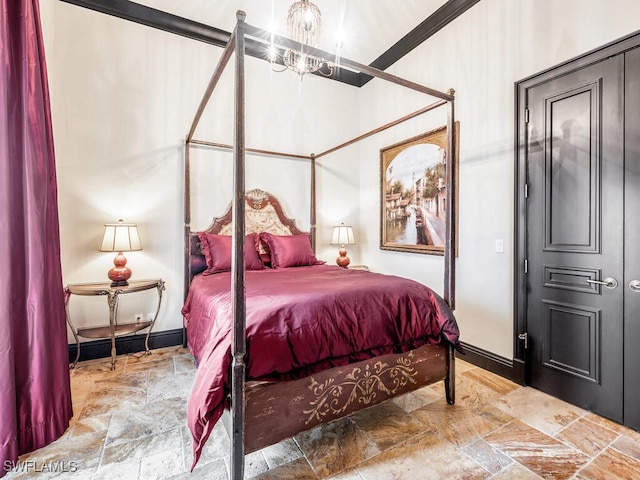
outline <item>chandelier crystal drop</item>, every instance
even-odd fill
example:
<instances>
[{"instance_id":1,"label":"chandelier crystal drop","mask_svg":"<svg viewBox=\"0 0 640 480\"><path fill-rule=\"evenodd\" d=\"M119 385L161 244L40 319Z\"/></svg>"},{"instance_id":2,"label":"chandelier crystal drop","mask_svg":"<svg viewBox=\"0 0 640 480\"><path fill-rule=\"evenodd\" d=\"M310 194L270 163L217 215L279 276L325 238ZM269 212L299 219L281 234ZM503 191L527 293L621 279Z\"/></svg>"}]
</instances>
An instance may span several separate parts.
<instances>
[{"instance_id":1,"label":"chandelier crystal drop","mask_svg":"<svg viewBox=\"0 0 640 480\"><path fill-rule=\"evenodd\" d=\"M318 6L307 0L299 0L292 4L289 10L287 20L288 30L288 34L290 38L304 45L318 48L320 42L322 22L322 16ZM323 59L304 53L304 47L302 51L296 51L291 49L287 49L284 54L283 59L285 66L302 76L307 73L311 73L320 70L326 63Z\"/></svg>"}]
</instances>

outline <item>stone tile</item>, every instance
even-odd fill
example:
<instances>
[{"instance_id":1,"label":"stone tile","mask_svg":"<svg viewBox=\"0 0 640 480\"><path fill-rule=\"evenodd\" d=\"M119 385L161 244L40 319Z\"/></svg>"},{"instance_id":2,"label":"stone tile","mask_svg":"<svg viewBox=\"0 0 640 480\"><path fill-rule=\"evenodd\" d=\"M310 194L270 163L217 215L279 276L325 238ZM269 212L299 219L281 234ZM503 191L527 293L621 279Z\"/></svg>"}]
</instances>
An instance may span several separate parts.
<instances>
[{"instance_id":1,"label":"stone tile","mask_svg":"<svg viewBox=\"0 0 640 480\"><path fill-rule=\"evenodd\" d=\"M406 412L410 412L427 404L424 399L419 396L412 393L408 393L392 399L391 402L401 408Z\"/></svg>"},{"instance_id":2,"label":"stone tile","mask_svg":"<svg viewBox=\"0 0 640 480\"><path fill-rule=\"evenodd\" d=\"M497 426L474 412L474 411L458 405L449 405L444 401L439 401L416 410L410 413L421 421L431 430L437 433L449 442L459 447L461 447L472 443L488 433L494 430Z\"/></svg>"},{"instance_id":3,"label":"stone tile","mask_svg":"<svg viewBox=\"0 0 640 480\"><path fill-rule=\"evenodd\" d=\"M286 464L303 457L302 451L300 449L293 439L286 439L274 445L265 448L260 451L264 457L268 467L271 470L281 465Z\"/></svg>"},{"instance_id":4,"label":"stone tile","mask_svg":"<svg viewBox=\"0 0 640 480\"><path fill-rule=\"evenodd\" d=\"M458 357L456 357L455 362L456 375L457 374L462 373L470 370L477 369L478 367L472 364L465 361Z\"/></svg>"},{"instance_id":5,"label":"stone tile","mask_svg":"<svg viewBox=\"0 0 640 480\"><path fill-rule=\"evenodd\" d=\"M289 479L294 480L317 480L318 478L309 464L304 458L299 458L290 462L289 462L252 477L247 477L245 474L245 478L252 478L258 480L278 480L282 479L285 480Z\"/></svg>"},{"instance_id":6,"label":"stone tile","mask_svg":"<svg viewBox=\"0 0 640 480\"><path fill-rule=\"evenodd\" d=\"M496 400L493 405L534 428L552 436L571 423L587 414L585 410L553 397L530 387L522 387L507 394Z\"/></svg>"},{"instance_id":7,"label":"stone tile","mask_svg":"<svg viewBox=\"0 0 640 480\"><path fill-rule=\"evenodd\" d=\"M490 478L493 480L538 480L542 478L538 475L532 472L521 465L517 463L513 463L508 467L504 470Z\"/></svg>"},{"instance_id":8,"label":"stone tile","mask_svg":"<svg viewBox=\"0 0 640 480\"><path fill-rule=\"evenodd\" d=\"M295 439L316 473L322 478L344 471L375 455L379 454L380 450L373 441L350 420L346 418L321 425L310 430L297 435Z\"/></svg>"},{"instance_id":9,"label":"stone tile","mask_svg":"<svg viewBox=\"0 0 640 480\"><path fill-rule=\"evenodd\" d=\"M35 462L41 471L43 464L61 466L65 466L74 470L73 474L90 476L95 471L99 464L105 438L105 432L97 432L71 438L62 438L42 448L19 457L20 462ZM58 474L49 475L34 471L30 471L24 478L56 478ZM22 474L14 478L23 478Z\"/></svg>"},{"instance_id":10,"label":"stone tile","mask_svg":"<svg viewBox=\"0 0 640 480\"><path fill-rule=\"evenodd\" d=\"M145 457L140 460L140 480L163 480L168 477L182 473L186 470L181 447L178 443L177 448L160 450L154 454Z\"/></svg>"},{"instance_id":11,"label":"stone tile","mask_svg":"<svg viewBox=\"0 0 640 480\"><path fill-rule=\"evenodd\" d=\"M435 480L461 478L472 480L490 478L490 474L453 445L432 432L415 437L380 454L364 462L355 468L364 480L417 480Z\"/></svg>"},{"instance_id":12,"label":"stone tile","mask_svg":"<svg viewBox=\"0 0 640 480\"><path fill-rule=\"evenodd\" d=\"M565 479L569 478L589 461L588 457L570 446L566 445L550 436L527 425L517 419L509 424L485 436L484 440L493 447L517 461L530 470L544 478L553 479Z\"/></svg>"},{"instance_id":13,"label":"stone tile","mask_svg":"<svg viewBox=\"0 0 640 480\"><path fill-rule=\"evenodd\" d=\"M188 466L187 471L173 476L167 477L167 480L228 480L229 478L227 467L223 459L219 458L220 459L210 462L199 462L195 469L189 472L190 466Z\"/></svg>"},{"instance_id":14,"label":"stone tile","mask_svg":"<svg viewBox=\"0 0 640 480\"><path fill-rule=\"evenodd\" d=\"M86 477L92 480L135 479L138 479L140 474L140 463L141 461L138 457L124 462L108 464L97 469L97 471Z\"/></svg>"},{"instance_id":15,"label":"stone tile","mask_svg":"<svg viewBox=\"0 0 640 480\"><path fill-rule=\"evenodd\" d=\"M80 420L76 421L72 428L70 427L68 434L70 436L78 436L96 432L106 432L108 429L109 423L111 419L111 412L100 415L97 415L89 417L84 417Z\"/></svg>"},{"instance_id":16,"label":"stone tile","mask_svg":"<svg viewBox=\"0 0 640 480\"><path fill-rule=\"evenodd\" d=\"M330 480L363 480L363 478L355 468L354 469L346 471L330 477L327 478Z\"/></svg>"},{"instance_id":17,"label":"stone tile","mask_svg":"<svg viewBox=\"0 0 640 480\"><path fill-rule=\"evenodd\" d=\"M594 423L584 418L582 418L563 429L554 437L572 446L583 453L591 457L594 457L607 447L612 441L618 437L618 434L604 427Z\"/></svg>"},{"instance_id":18,"label":"stone tile","mask_svg":"<svg viewBox=\"0 0 640 480\"><path fill-rule=\"evenodd\" d=\"M197 369L194 357L190 353L173 355L174 371L176 373L183 372L187 372L191 371L195 373Z\"/></svg>"},{"instance_id":19,"label":"stone tile","mask_svg":"<svg viewBox=\"0 0 640 480\"><path fill-rule=\"evenodd\" d=\"M586 480L597 480L637 479L640 471L640 461L630 457L620 452L613 448L608 448L575 475L575 479Z\"/></svg>"},{"instance_id":20,"label":"stone tile","mask_svg":"<svg viewBox=\"0 0 640 480\"><path fill-rule=\"evenodd\" d=\"M81 420L87 417L104 414L126 402L132 405L143 405L146 401L146 393L147 373L141 374L120 376L96 382L92 391L85 403L79 418Z\"/></svg>"},{"instance_id":21,"label":"stone tile","mask_svg":"<svg viewBox=\"0 0 640 480\"><path fill-rule=\"evenodd\" d=\"M107 435L106 445L110 446L172 430L178 430L186 421L186 411L183 398L172 398L145 405L138 405L125 402L118 408L113 411Z\"/></svg>"},{"instance_id":22,"label":"stone tile","mask_svg":"<svg viewBox=\"0 0 640 480\"><path fill-rule=\"evenodd\" d=\"M256 477L268 471L269 468L263 455L259 452L254 452L245 456L244 461L244 478L248 479ZM227 465L227 468L230 473L230 458L225 456L224 460Z\"/></svg>"},{"instance_id":23,"label":"stone tile","mask_svg":"<svg viewBox=\"0 0 640 480\"><path fill-rule=\"evenodd\" d=\"M78 362L75 368L70 370L70 377L73 382L74 377L80 377L86 380L94 381L108 379L116 377L122 374L126 365L128 358L125 354L117 356L114 370L111 370L111 358L105 358Z\"/></svg>"},{"instance_id":24,"label":"stone tile","mask_svg":"<svg viewBox=\"0 0 640 480\"><path fill-rule=\"evenodd\" d=\"M623 435L616 440L612 445L615 448L621 452L634 459L640 461L640 443L628 437Z\"/></svg>"},{"instance_id":25,"label":"stone tile","mask_svg":"<svg viewBox=\"0 0 640 480\"><path fill-rule=\"evenodd\" d=\"M87 378L87 375L72 375L70 377L70 382L72 398L72 401L74 409L81 407L86 401L93 390L96 380Z\"/></svg>"},{"instance_id":26,"label":"stone tile","mask_svg":"<svg viewBox=\"0 0 640 480\"><path fill-rule=\"evenodd\" d=\"M455 405L472 409L478 409L485 405L493 402L500 398L501 394L468 376L476 370L473 370L464 375L457 375L456 378ZM445 401L444 388L442 387L443 394L440 400Z\"/></svg>"},{"instance_id":27,"label":"stone tile","mask_svg":"<svg viewBox=\"0 0 640 480\"><path fill-rule=\"evenodd\" d=\"M587 419L597 424L607 428L615 432L628 437L636 441L640 442L640 433L633 430L618 423L600 416L589 412L586 416L586 420Z\"/></svg>"},{"instance_id":28,"label":"stone tile","mask_svg":"<svg viewBox=\"0 0 640 480\"><path fill-rule=\"evenodd\" d=\"M481 417L488 421L497 427L503 426L509 423L516 418L499 409L492 405L484 405L478 409L474 409L473 412L480 417Z\"/></svg>"},{"instance_id":29,"label":"stone tile","mask_svg":"<svg viewBox=\"0 0 640 480\"><path fill-rule=\"evenodd\" d=\"M202 451L198 465L201 463L207 463L217 461L229 456L230 452L230 445L229 438L221 422L218 422L214 428ZM190 432L186 424L181 429L181 433L183 449L183 453L185 456L185 463L189 469L193 462L193 440Z\"/></svg>"},{"instance_id":30,"label":"stone tile","mask_svg":"<svg viewBox=\"0 0 640 480\"><path fill-rule=\"evenodd\" d=\"M172 346L158 349L154 349L150 350L150 354L143 352L129 354L127 365L128 367L138 363L153 362L172 358L176 355L182 355L188 353L188 349L184 348L181 346Z\"/></svg>"},{"instance_id":31,"label":"stone tile","mask_svg":"<svg viewBox=\"0 0 640 480\"><path fill-rule=\"evenodd\" d=\"M409 395L413 396L418 397L421 402L425 405L431 404L431 403L445 399L444 385L432 385L413 391Z\"/></svg>"},{"instance_id":32,"label":"stone tile","mask_svg":"<svg viewBox=\"0 0 640 480\"><path fill-rule=\"evenodd\" d=\"M73 415L69 420L68 425L62 436L57 440L62 441L71 435L77 423L82 407L72 407Z\"/></svg>"},{"instance_id":33,"label":"stone tile","mask_svg":"<svg viewBox=\"0 0 640 480\"><path fill-rule=\"evenodd\" d=\"M475 368L462 373L455 378L463 377L474 381L494 391L500 395L504 395L518 389L522 388L522 387L513 382L495 374L479 368Z\"/></svg>"},{"instance_id":34,"label":"stone tile","mask_svg":"<svg viewBox=\"0 0 640 480\"><path fill-rule=\"evenodd\" d=\"M503 454L498 450L481 439L463 448L462 451L474 460L490 473L495 474L502 471L512 464L513 460L509 457Z\"/></svg>"},{"instance_id":35,"label":"stone tile","mask_svg":"<svg viewBox=\"0 0 640 480\"><path fill-rule=\"evenodd\" d=\"M349 417L357 426L361 430L366 434L368 439L381 451L389 448L409 438L425 431L427 428L423 422L419 421L417 417L406 412L392 402L386 402L353 414Z\"/></svg>"},{"instance_id":36,"label":"stone tile","mask_svg":"<svg viewBox=\"0 0 640 480\"><path fill-rule=\"evenodd\" d=\"M165 373L158 373L155 371L149 374L147 388L147 403L151 403L172 398L183 398L185 407L195 381L195 376L187 372L179 374L173 374L173 363L171 363L169 372Z\"/></svg>"},{"instance_id":37,"label":"stone tile","mask_svg":"<svg viewBox=\"0 0 640 480\"><path fill-rule=\"evenodd\" d=\"M128 362L123 373L127 375L138 372L147 372L153 375L157 376L174 374L174 363L172 357L155 357L149 360L136 362Z\"/></svg>"},{"instance_id":38,"label":"stone tile","mask_svg":"<svg viewBox=\"0 0 640 480\"><path fill-rule=\"evenodd\" d=\"M180 428L173 428L175 429L155 434L142 437L127 441L120 441L114 442L110 445L105 446L101 463L101 467L111 464L120 463L134 459L143 459L164 451L170 451L181 446L181 439Z\"/></svg>"}]
</instances>

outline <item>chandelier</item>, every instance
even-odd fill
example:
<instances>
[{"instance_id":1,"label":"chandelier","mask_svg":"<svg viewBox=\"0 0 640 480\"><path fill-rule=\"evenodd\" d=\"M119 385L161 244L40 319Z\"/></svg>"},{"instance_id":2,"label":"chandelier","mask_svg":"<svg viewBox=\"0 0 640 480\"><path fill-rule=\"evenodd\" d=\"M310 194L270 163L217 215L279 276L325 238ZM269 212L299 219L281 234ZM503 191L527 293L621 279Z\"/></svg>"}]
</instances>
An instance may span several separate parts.
<instances>
[{"instance_id":1,"label":"chandelier","mask_svg":"<svg viewBox=\"0 0 640 480\"><path fill-rule=\"evenodd\" d=\"M308 0L300 0L293 3L288 11L287 24L289 37L305 46L318 48L320 42L322 22L322 16L318 7ZM290 49L286 49L282 59L285 66L302 76L307 73L317 72L325 65L329 70L328 76L333 72L333 66L323 59L304 53L304 46L302 51L298 51Z\"/></svg>"}]
</instances>

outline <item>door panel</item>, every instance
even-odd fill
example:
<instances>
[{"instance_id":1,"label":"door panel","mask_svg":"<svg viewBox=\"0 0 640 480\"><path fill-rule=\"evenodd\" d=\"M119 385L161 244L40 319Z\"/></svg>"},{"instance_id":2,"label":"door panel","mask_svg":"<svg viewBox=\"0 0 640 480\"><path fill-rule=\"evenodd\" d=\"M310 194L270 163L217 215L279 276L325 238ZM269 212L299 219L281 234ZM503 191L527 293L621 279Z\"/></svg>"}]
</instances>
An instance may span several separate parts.
<instances>
[{"instance_id":1,"label":"door panel","mask_svg":"<svg viewBox=\"0 0 640 480\"><path fill-rule=\"evenodd\" d=\"M545 208L544 206L546 241L545 250L595 252L599 250L598 240L599 226L599 184L600 156L596 154L598 137L599 81L590 85L546 99L544 108L546 116L545 123L545 137L548 143L548 150L545 156Z\"/></svg>"},{"instance_id":2,"label":"door panel","mask_svg":"<svg viewBox=\"0 0 640 480\"><path fill-rule=\"evenodd\" d=\"M543 365L569 375L588 380L596 383L600 383L600 373L598 367L600 363L600 341L599 337L600 327L600 310L579 306L544 300L544 337L550 341L543 343L542 354ZM565 336L573 339L569 343L564 340Z\"/></svg>"},{"instance_id":3,"label":"door panel","mask_svg":"<svg viewBox=\"0 0 640 480\"><path fill-rule=\"evenodd\" d=\"M592 281L603 281L607 276L621 281L623 277L623 140L623 93L624 66L622 54L527 89L529 120L527 127L527 256L528 262L526 315L531 358L531 385L553 395L621 422L623 417L623 308L623 287L608 288Z\"/></svg>"},{"instance_id":4,"label":"door panel","mask_svg":"<svg viewBox=\"0 0 640 480\"><path fill-rule=\"evenodd\" d=\"M637 212L640 208L640 49L635 49L625 54L625 225L625 278L621 285L625 292L625 342L624 346L625 358L624 420L627 425L640 431L640 293L630 289L629 284L634 280L640 280L640 251L638 244L640 237L640 216Z\"/></svg>"}]
</instances>

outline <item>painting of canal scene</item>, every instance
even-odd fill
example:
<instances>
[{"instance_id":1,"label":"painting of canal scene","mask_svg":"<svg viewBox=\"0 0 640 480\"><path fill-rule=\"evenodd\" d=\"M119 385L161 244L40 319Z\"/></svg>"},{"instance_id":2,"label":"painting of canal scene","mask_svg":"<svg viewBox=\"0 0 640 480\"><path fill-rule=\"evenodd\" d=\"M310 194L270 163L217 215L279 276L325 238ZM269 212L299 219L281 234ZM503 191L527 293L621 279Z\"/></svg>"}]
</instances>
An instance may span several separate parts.
<instances>
[{"instance_id":1,"label":"painting of canal scene","mask_svg":"<svg viewBox=\"0 0 640 480\"><path fill-rule=\"evenodd\" d=\"M443 255L446 235L446 182L447 142L446 127L442 127L381 150L381 249Z\"/></svg>"}]
</instances>

